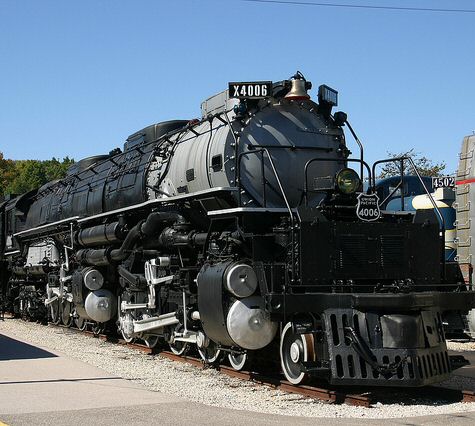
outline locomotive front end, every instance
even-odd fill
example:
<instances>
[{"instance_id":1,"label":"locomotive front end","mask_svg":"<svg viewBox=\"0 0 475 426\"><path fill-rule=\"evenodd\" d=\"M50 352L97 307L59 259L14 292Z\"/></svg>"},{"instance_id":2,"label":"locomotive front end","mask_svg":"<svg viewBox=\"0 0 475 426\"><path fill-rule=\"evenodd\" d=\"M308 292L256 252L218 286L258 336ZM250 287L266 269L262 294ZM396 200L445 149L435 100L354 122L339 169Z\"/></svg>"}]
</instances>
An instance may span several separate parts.
<instances>
[{"instance_id":1,"label":"locomotive front end","mask_svg":"<svg viewBox=\"0 0 475 426\"><path fill-rule=\"evenodd\" d=\"M381 211L380 202L372 181L375 168L364 162L362 146L343 112L331 113L337 102L336 90L320 85L318 104L311 101L306 93L308 84L298 72L281 92L274 83L273 99L262 101L243 99L235 106L237 180L239 191L239 208L232 211L209 212L215 223L235 223L237 234L247 249L243 260L253 267L258 283L255 296L263 297L270 320L280 325L279 353L282 370L290 383L301 384L313 377L342 385L421 386L446 380L454 369L465 363L460 357L450 357L447 352L443 325L445 316L452 312L466 311L475 304L475 292L464 283L457 264L446 262L443 255L443 227L437 211L397 212ZM344 125L348 127L360 147L360 155L352 157L343 132ZM250 351L231 340L225 341L213 330L208 331L217 341L249 355ZM220 293L215 302L225 307L232 303ZM225 325L227 314L225 308L219 321Z\"/></svg>"},{"instance_id":2,"label":"locomotive front end","mask_svg":"<svg viewBox=\"0 0 475 426\"><path fill-rule=\"evenodd\" d=\"M383 212L377 221L366 222L357 218L334 221L316 209L298 208L300 218L297 243L300 248L294 273L299 278L293 283L277 282L269 269L266 273L272 286L266 299L271 315L291 319L280 347L283 371L291 382L300 383L312 375L325 378L334 384L360 384L390 386L421 386L445 380L453 369L462 365L459 357L451 358L447 352L444 331L444 316L447 312L468 310L474 303L474 294L465 284L456 267L442 262L438 220L434 213L395 215Z\"/></svg>"}]
</instances>

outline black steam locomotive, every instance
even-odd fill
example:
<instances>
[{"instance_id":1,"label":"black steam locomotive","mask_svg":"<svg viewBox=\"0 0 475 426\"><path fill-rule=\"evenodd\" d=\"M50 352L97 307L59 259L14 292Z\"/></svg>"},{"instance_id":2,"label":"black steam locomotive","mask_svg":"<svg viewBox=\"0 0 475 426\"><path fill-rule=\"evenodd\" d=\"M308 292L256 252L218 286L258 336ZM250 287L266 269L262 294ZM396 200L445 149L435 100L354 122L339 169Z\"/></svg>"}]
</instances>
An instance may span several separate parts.
<instances>
[{"instance_id":1,"label":"black steam locomotive","mask_svg":"<svg viewBox=\"0 0 475 426\"><path fill-rule=\"evenodd\" d=\"M337 92L325 85L318 88L318 104L309 99L310 83L300 73L281 82L229 83L229 89L203 102L201 120L177 120L152 125L128 137L123 148L73 164L65 178L0 203L0 264L3 304L17 315L101 331L115 327L127 341L138 339L149 345L166 344L178 355L192 348L207 362L215 362L226 354L233 368L240 369L263 354L279 361L287 380L298 385L312 376L343 385L419 386L444 380L457 365L447 354L443 325L445 314L475 307L475 293L465 284L457 265L443 260L444 222L436 208L411 212L383 212L374 189L374 169L363 160L363 149L343 112L331 113L337 102ZM362 149L358 158L351 158L342 127L347 126ZM370 189L363 191L362 179L367 179Z\"/></svg>"}]
</instances>

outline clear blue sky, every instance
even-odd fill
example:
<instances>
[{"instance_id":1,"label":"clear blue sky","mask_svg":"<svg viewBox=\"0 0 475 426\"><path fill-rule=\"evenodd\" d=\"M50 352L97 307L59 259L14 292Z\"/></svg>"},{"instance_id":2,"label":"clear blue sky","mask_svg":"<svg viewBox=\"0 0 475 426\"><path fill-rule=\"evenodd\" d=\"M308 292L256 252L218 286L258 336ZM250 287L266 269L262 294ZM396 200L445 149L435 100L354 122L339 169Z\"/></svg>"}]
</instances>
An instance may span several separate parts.
<instances>
[{"instance_id":1,"label":"clear blue sky","mask_svg":"<svg viewBox=\"0 0 475 426\"><path fill-rule=\"evenodd\" d=\"M340 91L340 108L347 112L351 123L364 143L369 160L386 156L387 151L397 152L414 148L435 161L446 161L448 173L456 169L462 137L475 130L475 13L465 14L388 11L251 3L234 0L76 0L0 0L0 151L14 159L63 157L67 155L76 159L109 151L122 143L128 135L154 122L172 119L186 119L200 116L200 101L227 87L227 81L268 79L274 81L286 78L299 69L317 87L324 82ZM342 0L338 3L475 9L474 0Z\"/></svg>"}]
</instances>

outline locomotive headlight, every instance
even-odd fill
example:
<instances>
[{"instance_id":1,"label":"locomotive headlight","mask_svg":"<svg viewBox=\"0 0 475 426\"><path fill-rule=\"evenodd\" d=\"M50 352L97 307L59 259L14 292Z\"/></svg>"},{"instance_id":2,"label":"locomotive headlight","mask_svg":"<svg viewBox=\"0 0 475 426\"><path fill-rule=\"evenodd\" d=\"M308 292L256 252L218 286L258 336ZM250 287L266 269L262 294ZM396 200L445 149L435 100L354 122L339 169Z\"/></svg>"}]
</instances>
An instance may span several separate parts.
<instances>
[{"instance_id":1,"label":"locomotive headlight","mask_svg":"<svg viewBox=\"0 0 475 426\"><path fill-rule=\"evenodd\" d=\"M338 104L338 91L335 90L326 85L320 85L318 91L318 97L319 103L326 103L332 106L337 106Z\"/></svg>"},{"instance_id":2,"label":"locomotive headlight","mask_svg":"<svg viewBox=\"0 0 475 426\"><path fill-rule=\"evenodd\" d=\"M357 191L360 185L360 179L356 171L350 168L346 168L341 170L337 173L336 180L337 187L341 193L346 194L351 194Z\"/></svg>"}]
</instances>

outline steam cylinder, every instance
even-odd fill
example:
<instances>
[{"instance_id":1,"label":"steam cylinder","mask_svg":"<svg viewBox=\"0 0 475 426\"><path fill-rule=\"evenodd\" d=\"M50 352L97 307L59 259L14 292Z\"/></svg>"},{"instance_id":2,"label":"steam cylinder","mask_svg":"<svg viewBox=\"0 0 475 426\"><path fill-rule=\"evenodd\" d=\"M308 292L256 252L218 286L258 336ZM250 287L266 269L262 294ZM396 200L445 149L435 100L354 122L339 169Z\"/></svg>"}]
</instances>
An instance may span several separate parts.
<instances>
[{"instance_id":1,"label":"steam cylinder","mask_svg":"<svg viewBox=\"0 0 475 426\"><path fill-rule=\"evenodd\" d=\"M253 350L262 348L268 345L273 339L277 331L277 322L271 322L269 314L265 310L262 298L257 296L251 297L235 301L227 313L226 324L228 332L233 341L239 346L246 349Z\"/></svg>"},{"instance_id":2,"label":"steam cylinder","mask_svg":"<svg viewBox=\"0 0 475 426\"><path fill-rule=\"evenodd\" d=\"M87 316L91 319L97 322L102 323L106 322L112 319L116 312L117 308L117 304L116 299L110 291L105 289L102 289L90 292L86 298L84 305Z\"/></svg>"},{"instance_id":3,"label":"steam cylinder","mask_svg":"<svg viewBox=\"0 0 475 426\"><path fill-rule=\"evenodd\" d=\"M272 322L264 307L264 302L260 296L252 296L235 299L235 292L242 294L249 294L250 286L255 290L257 285L257 279L250 266L242 263L223 262L212 265L206 264L200 271L197 278L198 290L198 307L201 321L206 335L215 342L228 346L237 346L251 350L263 348L273 340L277 330L277 323ZM230 291L229 285L230 281L232 286Z\"/></svg>"}]
</instances>

